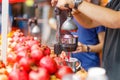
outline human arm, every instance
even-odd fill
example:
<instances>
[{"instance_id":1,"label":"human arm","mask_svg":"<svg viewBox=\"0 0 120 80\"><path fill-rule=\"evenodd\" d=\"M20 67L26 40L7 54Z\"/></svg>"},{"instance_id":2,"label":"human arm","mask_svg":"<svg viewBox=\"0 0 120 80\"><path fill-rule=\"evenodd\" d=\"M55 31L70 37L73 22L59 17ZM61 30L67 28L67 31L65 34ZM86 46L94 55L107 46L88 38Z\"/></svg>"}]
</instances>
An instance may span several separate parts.
<instances>
[{"instance_id":1,"label":"human arm","mask_svg":"<svg viewBox=\"0 0 120 80\"><path fill-rule=\"evenodd\" d=\"M99 25L99 23L97 23L97 22L92 20L88 17L82 13L77 10L73 9L72 12L71 12L76 21L80 24L86 28L93 28Z\"/></svg>"},{"instance_id":2,"label":"human arm","mask_svg":"<svg viewBox=\"0 0 120 80\"><path fill-rule=\"evenodd\" d=\"M83 1L84 2L80 5L79 5L78 9L82 14L83 12L85 16L86 15L91 19L94 21L98 22L100 24L110 28L120 28L120 22L119 24L120 18L120 12L119 11L115 11L111 9L106 8L101 6L96 5Z\"/></svg>"},{"instance_id":3,"label":"human arm","mask_svg":"<svg viewBox=\"0 0 120 80\"><path fill-rule=\"evenodd\" d=\"M88 52L87 50L87 46L89 46L90 50L89 51L92 52L98 53L101 52L103 47L104 41L105 32L103 31L101 32L99 32L98 35L99 43L95 45L86 45L79 42L78 45L78 46L75 52L73 53L80 52Z\"/></svg>"},{"instance_id":4,"label":"human arm","mask_svg":"<svg viewBox=\"0 0 120 80\"><path fill-rule=\"evenodd\" d=\"M78 6L78 10L85 15L90 19L93 21L90 23L90 27L94 27L99 25L103 25L110 28L115 28L113 29L117 28L120 28L120 22L119 24L120 18L120 12L119 11L115 11L111 9L110 9L100 6L84 1ZM57 5L56 6L62 9L66 9L68 8L64 7L65 4L69 4L69 7L72 8L74 7L74 0L58 0ZM80 18L78 19L82 19L84 18ZM54 2L54 1L55 0L51 1Z\"/></svg>"}]
</instances>

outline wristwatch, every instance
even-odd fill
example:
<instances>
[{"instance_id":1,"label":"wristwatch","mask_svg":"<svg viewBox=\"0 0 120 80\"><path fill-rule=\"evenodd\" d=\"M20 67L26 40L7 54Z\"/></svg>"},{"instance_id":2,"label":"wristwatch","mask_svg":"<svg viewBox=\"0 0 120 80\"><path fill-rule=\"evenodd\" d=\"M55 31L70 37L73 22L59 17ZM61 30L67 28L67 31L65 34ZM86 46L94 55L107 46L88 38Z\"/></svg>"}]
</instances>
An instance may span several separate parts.
<instances>
[{"instance_id":1,"label":"wristwatch","mask_svg":"<svg viewBox=\"0 0 120 80\"><path fill-rule=\"evenodd\" d=\"M87 48L87 52L90 52L90 47L87 45L86 44Z\"/></svg>"},{"instance_id":2,"label":"wristwatch","mask_svg":"<svg viewBox=\"0 0 120 80\"><path fill-rule=\"evenodd\" d=\"M82 0L74 0L74 9L78 9L78 6L84 1Z\"/></svg>"}]
</instances>

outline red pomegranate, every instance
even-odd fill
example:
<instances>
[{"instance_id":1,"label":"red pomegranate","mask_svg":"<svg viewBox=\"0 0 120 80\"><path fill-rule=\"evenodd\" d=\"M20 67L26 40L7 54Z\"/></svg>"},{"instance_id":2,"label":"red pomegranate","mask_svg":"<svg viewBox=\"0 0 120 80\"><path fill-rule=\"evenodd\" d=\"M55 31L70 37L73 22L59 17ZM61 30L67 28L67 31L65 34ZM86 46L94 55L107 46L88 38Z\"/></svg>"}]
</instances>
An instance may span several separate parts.
<instances>
[{"instance_id":1,"label":"red pomegranate","mask_svg":"<svg viewBox=\"0 0 120 80\"><path fill-rule=\"evenodd\" d=\"M50 74L54 74L57 70L57 64L54 59L49 56L46 56L42 58L39 63L41 68L42 67L43 67L47 69Z\"/></svg>"}]
</instances>

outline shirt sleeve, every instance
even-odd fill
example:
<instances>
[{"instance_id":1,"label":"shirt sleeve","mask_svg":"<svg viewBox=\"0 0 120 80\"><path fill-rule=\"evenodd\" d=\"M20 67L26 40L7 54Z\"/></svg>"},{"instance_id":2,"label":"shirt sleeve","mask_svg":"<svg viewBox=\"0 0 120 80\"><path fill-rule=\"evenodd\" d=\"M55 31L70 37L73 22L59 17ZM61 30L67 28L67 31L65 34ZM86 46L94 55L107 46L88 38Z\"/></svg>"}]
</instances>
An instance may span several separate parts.
<instances>
[{"instance_id":1,"label":"shirt sleeve","mask_svg":"<svg viewBox=\"0 0 120 80\"><path fill-rule=\"evenodd\" d=\"M97 34L98 33L101 32L105 32L106 28L103 26L98 26L96 29Z\"/></svg>"}]
</instances>

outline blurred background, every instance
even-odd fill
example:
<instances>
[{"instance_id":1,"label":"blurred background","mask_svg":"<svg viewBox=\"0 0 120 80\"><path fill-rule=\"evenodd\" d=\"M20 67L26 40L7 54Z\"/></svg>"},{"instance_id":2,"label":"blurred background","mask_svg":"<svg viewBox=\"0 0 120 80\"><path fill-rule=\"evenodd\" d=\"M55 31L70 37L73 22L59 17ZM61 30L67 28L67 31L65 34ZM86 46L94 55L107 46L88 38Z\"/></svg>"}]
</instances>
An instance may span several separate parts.
<instances>
[{"instance_id":1,"label":"blurred background","mask_svg":"<svg viewBox=\"0 0 120 80\"><path fill-rule=\"evenodd\" d=\"M21 0L15 1L17 0L10 0L14 2L10 2L9 7L9 20L10 18L9 22L11 26L11 30L19 29L24 32L25 35L30 35L28 34L35 36L40 37L41 41L45 44L50 45L53 43L54 43L55 39L55 21L56 21L54 17L55 17L54 12L54 10L50 3L50 0ZM0 21L1 19L2 6L0 3ZM39 32L36 34L32 34L35 32ZM1 28L1 24L0 22L0 26ZM0 31L1 33L1 29L0 27ZM37 25L37 27L34 26ZM32 32L33 29L33 33Z\"/></svg>"},{"instance_id":2,"label":"blurred background","mask_svg":"<svg viewBox=\"0 0 120 80\"><path fill-rule=\"evenodd\" d=\"M56 41L56 36L55 38L56 30L56 21L54 11L54 7L52 7L50 1L52 0L16 0L18 1L14 0L10 0L14 2L10 2L9 7L9 23L11 27L10 27L11 29L9 30L19 29L26 35L31 35L36 36L40 39L43 44L48 44L46 45L52 46ZM93 1L98 3L99 4L103 6L107 5L105 4L110 0L99 0L99 3L97 0L93 0ZM2 7L0 3L0 5L0 23L1 21L1 15ZM0 24L0 33L1 31L1 22Z\"/></svg>"}]
</instances>

